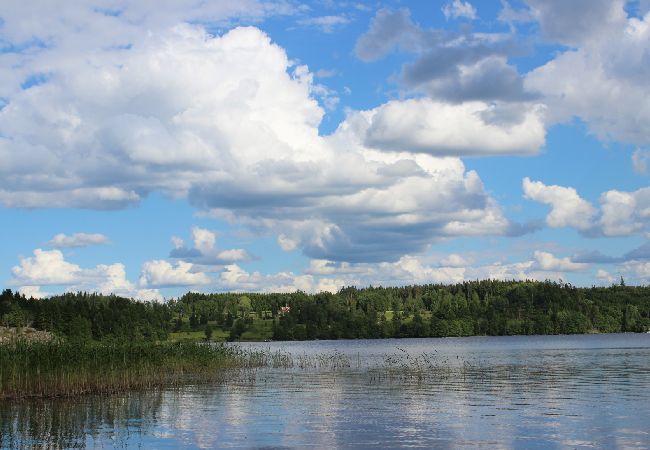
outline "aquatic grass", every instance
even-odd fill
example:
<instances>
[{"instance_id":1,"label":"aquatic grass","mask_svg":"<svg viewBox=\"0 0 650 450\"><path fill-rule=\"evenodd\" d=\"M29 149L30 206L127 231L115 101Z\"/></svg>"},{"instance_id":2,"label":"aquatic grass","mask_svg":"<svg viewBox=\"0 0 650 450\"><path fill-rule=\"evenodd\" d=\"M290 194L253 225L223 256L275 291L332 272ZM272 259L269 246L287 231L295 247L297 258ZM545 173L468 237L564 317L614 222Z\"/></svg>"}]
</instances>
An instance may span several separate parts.
<instances>
[{"instance_id":1,"label":"aquatic grass","mask_svg":"<svg viewBox=\"0 0 650 450\"><path fill-rule=\"evenodd\" d=\"M328 372L358 371L362 368L359 354L355 358L339 351L297 355L284 351L242 349L238 346L201 342L139 342L107 341L103 342L54 340L50 342L19 341L0 345L0 399L10 399L34 397L55 397L115 393L131 390L178 386L208 382L245 382L254 383L259 369L271 369ZM451 377L484 376L479 365L440 355L435 352L412 355L398 347L398 352L385 355L383 363L376 367L364 367L362 371L368 374L370 383L385 381L401 383L440 381Z\"/></svg>"},{"instance_id":2,"label":"aquatic grass","mask_svg":"<svg viewBox=\"0 0 650 450\"><path fill-rule=\"evenodd\" d=\"M14 343L0 345L0 399L30 397L49 397L77 395L91 393L106 393L223 379L228 369L237 369L257 366L259 362L254 355L231 347L184 342L166 343L134 342L72 342L59 340L51 342L34 342L18 341Z\"/></svg>"},{"instance_id":3,"label":"aquatic grass","mask_svg":"<svg viewBox=\"0 0 650 450\"><path fill-rule=\"evenodd\" d=\"M314 355L298 355L296 363L297 367L304 370L308 369L336 371L350 369L352 365L350 357L338 351L335 351L330 353L322 353Z\"/></svg>"},{"instance_id":4,"label":"aquatic grass","mask_svg":"<svg viewBox=\"0 0 650 450\"><path fill-rule=\"evenodd\" d=\"M296 355L279 350L274 351L268 350L247 351L242 350L249 367L262 368L285 369L315 370L326 371L335 371L349 369L352 367L352 362L350 357L338 351L330 352L325 352L311 355L303 354Z\"/></svg>"},{"instance_id":5,"label":"aquatic grass","mask_svg":"<svg viewBox=\"0 0 650 450\"><path fill-rule=\"evenodd\" d=\"M416 356L412 356L407 352L399 348L397 349L404 353L384 356L384 366L379 368L373 372L373 376L383 375L383 378L392 381L408 381L413 380L422 382L429 378L434 374L439 377L448 366L440 363L436 358L434 354L423 353Z\"/></svg>"},{"instance_id":6,"label":"aquatic grass","mask_svg":"<svg viewBox=\"0 0 650 450\"><path fill-rule=\"evenodd\" d=\"M376 365L361 361L361 354L351 355L338 351L309 354L294 354L280 350L267 350L245 351L248 371L240 371L240 376L230 379L237 382L242 381L252 384L258 381L259 370L272 369L287 370L292 376L301 372L313 372L323 374L354 374L368 377L368 384L386 383L404 385L435 383L447 383L451 380L460 380L471 379L482 382L491 375L480 360L471 362L457 356L439 354L435 351L413 355L397 346L397 352L385 354L382 361Z\"/></svg>"},{"instance_id":7,"label":"aquatic grass","mask_svg":"<svg viewBox=\"0 0 650 450\"><path fill-rule=\"evenodd\" d=\"M420 383L441 382L451 379L463 379L470 378L482 381L487 376L486 369L480 360L471 362L458 356L452 358L448 355L440 355L437 351L420 353L416 355L412 355L404 349L397 347L398 353L385 355L383 363L380 367L374 368L369 371L371 384L382 381L401 383Z\"/></svg>"}]
</instances>

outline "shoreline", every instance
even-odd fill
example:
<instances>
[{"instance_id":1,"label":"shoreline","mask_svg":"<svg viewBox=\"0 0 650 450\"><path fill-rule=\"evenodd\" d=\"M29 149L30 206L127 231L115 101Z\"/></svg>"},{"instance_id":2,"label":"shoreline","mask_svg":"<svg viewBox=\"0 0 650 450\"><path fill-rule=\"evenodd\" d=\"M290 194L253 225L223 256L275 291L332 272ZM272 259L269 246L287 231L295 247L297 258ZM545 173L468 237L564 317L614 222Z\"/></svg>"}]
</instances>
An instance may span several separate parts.
<instances>
[{"instance_id":1,"label":"shoreline","mask_svg":"<svg viewBox=\"0 0 650 450\"><path fill-rule=\"evenodd\" d=\"M236 381L242 370L268 368L289 369L304 366L303 355L294 355L286 349L272 347L318 343L326 345L321 351L308 356L314 360L306 364L320 368L349 367L351 363L335 348L337 343L353 344L365 339L340 339L336 340L284 341L261 342L257 341L221 343L192 342L68 342L60 340L45 343L20 341L10 344L0 344L0 401L73 397L97 394L102 395L205 383ZM647 336L647 333L591 333L593 334L481 336L450 337L454 340L478 338L502 338L506 339L553 337L555 342L562 342L562 338L576 338L632 335ZM433 341L450 342L445 338L388 338L364 340L381 345L380 341L402 342ZM268 349L254 347L269 344Z\"/></svg>"}]
</instances>

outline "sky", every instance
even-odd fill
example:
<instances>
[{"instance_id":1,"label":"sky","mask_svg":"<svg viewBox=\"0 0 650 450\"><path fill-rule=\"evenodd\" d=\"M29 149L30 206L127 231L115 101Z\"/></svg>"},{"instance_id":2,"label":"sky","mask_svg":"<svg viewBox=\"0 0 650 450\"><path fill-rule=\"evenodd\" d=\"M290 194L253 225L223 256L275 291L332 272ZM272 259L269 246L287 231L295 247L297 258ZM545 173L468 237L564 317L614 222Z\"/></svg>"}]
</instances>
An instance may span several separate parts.
<instances>
[{"instance_id":1,"label":"sky","mask_svg":"<svg viewBox=\"0 0 650 450\"><path fill-rule=\"evenodd\" d=\"M191 291L334 292L344 286L452 283L485 278L554 280L581 286L649 283L650 275L650 1L596 0L454 0L406 1L180 0L173 2L115 0L2 1L0 11L0 285L38 298L68 291L92 291L160 301Z\"/></svg>"}]
</instances>

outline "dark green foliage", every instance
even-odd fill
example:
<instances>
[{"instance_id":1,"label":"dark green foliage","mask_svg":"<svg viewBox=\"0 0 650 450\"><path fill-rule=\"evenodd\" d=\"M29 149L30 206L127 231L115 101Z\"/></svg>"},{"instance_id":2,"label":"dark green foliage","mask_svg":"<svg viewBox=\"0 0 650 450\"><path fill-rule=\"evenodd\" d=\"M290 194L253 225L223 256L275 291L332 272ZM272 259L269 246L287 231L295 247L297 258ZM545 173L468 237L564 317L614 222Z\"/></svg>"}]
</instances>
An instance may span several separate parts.
<instances>
[{"instance_id":1,"label":"dark green foliage","mask_svg":"<svg viewBox=\"0 0 650 450\"><path fill-rule=\"evenodd\" d=\"M190 328L194 330L198 328L200 323L199 320L198 316L194 313L192 313L189 320Z\"/></svg>"},{"instance_id":2,"label":"dark green foliage","mask_svg":"<svg viewBox=\"0 0 650 450\"><path fill-rule=\"evenodd\" d=\"M206 340L211 340L213 333L213 328L211 325L207 324L205 327L204 331Z\"/></svg>"},{"instance_id":3,"label":"dark green foliage","mask_svg":"<svg viewBox=\"0 0 650 450\"><path fill-rule=\"evenodd\" d=\"M146 340L153 341L166 339L172 327L172 314L168 306L161 304L137 301L115 296L81 293L69 293L41 300L26 298L17 294L12 294L10 290L5 290L0 297L0 310L5 311L0 320L7 326L23 326L31 324L36 329L51 331L63 336L75 339L92 339L96 340L111 339Z\"/></svg>"},{"instance_id":4,"label":"dark green foliage","mask_svg":"<svg viewBox=\"0 0 650 450\"><path fill-rule=\"evenodd\" d=\"M61 295L45 300L30 299L6 289L0 297L0 323L11 327L28 325L74 339L118 339L158 341L166 339L170 330L206 330L206 326L220 327L230 332L229 340L237 340L254 325L251 319L273 321L273 339L280 340L493 335L643 332L650 329L650 287L628 286L622 283L607 287L578 288L569 284L552 282L483 280L449 285L438 284L396 287L343 288L337 294L321 293L310 295L300 292L282 294L236 293L203 294L190 292L178 299L161 304L134 301L118 297L82 293Z\"/></svg>"},{"instance_id":5,"label":"dark green foliage","mask_svg":"<svg viewBox=\"0 0 650 450\"><path fill-rule=\"evenodd\" d=\"M241 335L245 332L247 328L245 320L241 319L237 319L234 323L231 330L228 340L230 341L234 341L239 339Z\"/></svg>"},{"instance_id":6,"label":"dark green foliage","mask_svg":"<svg viewBox=\"0 0 650 450\"><path fill-rule=\"evenodd\" d=\"M74 316L70 321L67 332L68 337L74 339L88 340L92 338L91 324L90 320L84 317L80 316Z\"/></svg>"},{"instance_id":7,"label":"dark green foliage","mask_svg":"<svg viewBox=\"0 0 650 450\"><path fill-rule=\"evenodd\" d=\"M346 288L335 294L323 294L307 295L303 293L285 294L281 304L291 307L289 312L278 317L274 324L274 339L281 340L397 337L545 334L569 334L599 332L642 332L650 329L650 287L618 285L607 287L578 288L566 283L526 281L504 281L486 280L452 285L433 285L360 289ZM261 305L266 297L262 294L247 294ZM272 309L270 304L262 307Z\"/></svg>"}]
</instances>

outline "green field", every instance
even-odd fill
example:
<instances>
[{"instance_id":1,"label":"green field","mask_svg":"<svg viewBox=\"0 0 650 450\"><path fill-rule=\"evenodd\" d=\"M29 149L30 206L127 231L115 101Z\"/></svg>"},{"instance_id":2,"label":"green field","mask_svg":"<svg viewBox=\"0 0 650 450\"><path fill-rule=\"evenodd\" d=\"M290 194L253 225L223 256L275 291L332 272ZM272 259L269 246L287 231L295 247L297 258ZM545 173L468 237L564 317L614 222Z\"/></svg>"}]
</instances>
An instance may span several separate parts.
<instances>
[{"instance_id":1,"label":"green field","mask_svg":"<svg viewBox=\"0 0 650 450\"><path fill-rule=\"evenodd\" d=\"M181 331L179 332L172 332L169 336L169 340L174 342L185 341L201 341L205 340L205 331ZM211 341L220 342L226 341L229 335L229 331L226 331L220 328L215 327L213 330Z\"/></svg>"},{"instance_id":2,"label":"green field","mask_svg":"<svg viewBox=\"0 0 650 450\"><path fill-rule=\"evenodd\" d=\"M251 324L247 326L247 329L238 340L243 341L266 341L272 339L273 331L273 319L264 319L254 318ZM180 331L170 333L169 340L176 342L181 341L201 341L205 340L205 334L204 330L193 330L189 331ZM230 330L219 327L214 323L210 323L213 329L211 341L220 342L227 341L230 334Z\"/></svg>"},{"instance_id":3,"label":"green field","mask_svg":"<svg viewBox=\"0 0 650 450\"><path fill-rule=\"evenodd\" d=\"M248 330L244 332L241 336L240 341L266 341L272 339L273 331L273 319L254 319Z\"/></svg>"}]
</instances>

